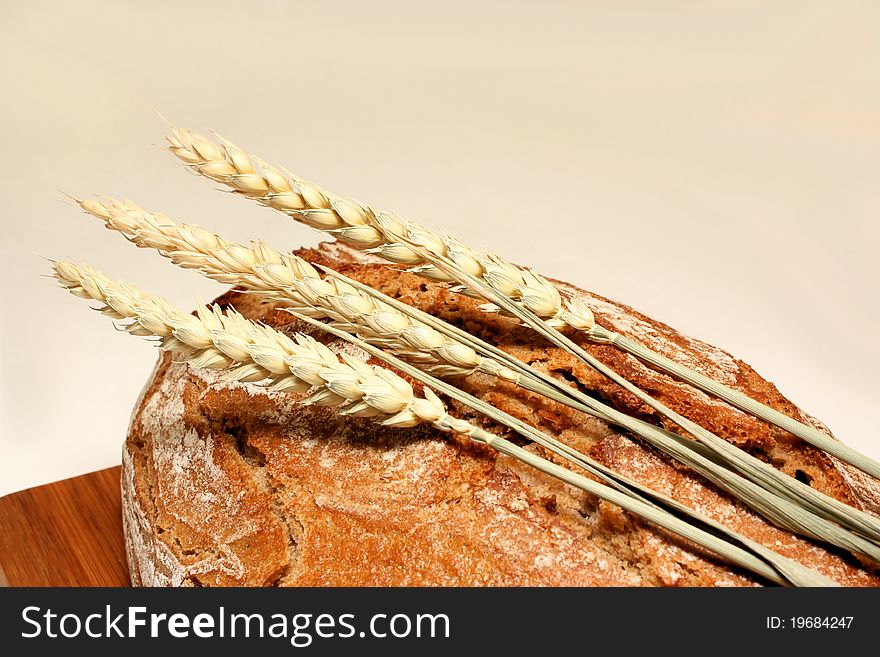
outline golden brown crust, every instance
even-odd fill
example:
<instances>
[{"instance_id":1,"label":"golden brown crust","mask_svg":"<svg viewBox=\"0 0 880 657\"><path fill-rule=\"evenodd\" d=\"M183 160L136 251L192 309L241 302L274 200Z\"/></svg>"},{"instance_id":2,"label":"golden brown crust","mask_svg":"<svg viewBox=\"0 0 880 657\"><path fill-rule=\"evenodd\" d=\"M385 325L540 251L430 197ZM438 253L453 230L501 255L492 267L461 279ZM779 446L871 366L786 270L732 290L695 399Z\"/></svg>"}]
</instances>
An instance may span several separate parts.
<instances>
[{"instance_id":1,"label":"golden brown crust","mask_svg":"<svg viewBox=\"0 0 880 657\"><path fill-rule=\"evenodd\" d=\"M367 420L341 418L328 409L297 406L295 395L271 394L249 384L225 384L217 376L174 363L164 355L134 414L124 456L123 499L130 568L136 585L747 585L757 582L672 535L481 446L422 427L406 430L384 429ZM880 579L856 562L772 527L692 474L603 423L484 376L473 375L465 387L626 474L847 585L877 585ZM836 498L877 511L878 482L854 478L822 453L609 347L584 343L586 349L681 413ZM509 319L480 313L475 302L415 276L370 263L337 246L297 252L477 333L541 369L566 378L620 409L659 422L650 408ZM601 325L633 337L784 412L815 424L749 367L720 350L691 339L620 304L579 290L590 302ZM230 292L217 301L276 327L293 329L292 317L253 296ZM480 421L469 410L453 405L457 414Z\"/></svg>"}]
</instances>

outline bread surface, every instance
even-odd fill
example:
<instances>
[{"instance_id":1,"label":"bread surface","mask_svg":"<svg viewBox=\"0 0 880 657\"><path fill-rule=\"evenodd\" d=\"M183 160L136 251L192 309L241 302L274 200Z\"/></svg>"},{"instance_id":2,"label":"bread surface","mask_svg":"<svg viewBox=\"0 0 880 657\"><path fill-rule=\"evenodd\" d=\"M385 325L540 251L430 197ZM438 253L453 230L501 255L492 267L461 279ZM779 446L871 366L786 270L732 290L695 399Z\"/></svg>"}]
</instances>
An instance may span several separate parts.
<instances>
[{"instance_id":1,"label":"bread surface","mask_svg":"<svg viewBox=\"0 0 880 657\"><path fill-rule=\"evenodd\" d=\"M504 585L632 586L636 585L747 586L763 583L678 537L462 437L444 434L429 427L390 430L365 419L341 417L326 408L296 404L301 395L269 392L255 385L223 382L218 374L175 362L163 354L135 407L123 453L123 516L132 582L143 586ZM552 434L611 467L844 584L878 585L878 573L849 556L777 529L695 475L609 425L488 377L474 374L461 384L469 391ZM880 485L787 434L646 366L612 347L590 344L571 334L584 348L672 408L783 471L840 500L873 513L880 511ZM481 312L476 302L416 276L391 269L337 244L297 252L477 334L525 361L630 414L668 427L650 407L510 319ZM690 338L619 303L561 283L586 298L601 325L644 342L650 347L827 433L825 426L798 409L749 366L722 350ZM217 302L284 331L304 330L290 315L252 295L230 291ZM332 348L366 359L365 352L307 329ZM505 433L453 402L453 412ZM527 447L551 459L539 446Z\"/></svg>"}]
</instances>

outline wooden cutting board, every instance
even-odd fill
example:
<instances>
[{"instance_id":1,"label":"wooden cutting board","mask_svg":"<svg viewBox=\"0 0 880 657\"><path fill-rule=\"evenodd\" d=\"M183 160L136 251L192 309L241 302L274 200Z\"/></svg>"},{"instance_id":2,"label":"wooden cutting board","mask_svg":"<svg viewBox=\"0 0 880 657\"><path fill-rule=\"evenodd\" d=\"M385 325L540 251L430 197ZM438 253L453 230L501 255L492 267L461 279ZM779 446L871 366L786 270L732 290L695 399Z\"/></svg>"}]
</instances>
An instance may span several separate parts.
<instances>
[{"instance_id":1,"label":"wooden cutting board","mask_svg":"<svg viewBox=\"0 0 880 657\"><path fill-rule=\"evenodd\" d=\"M0 497L0 585L11 586L130 586L124 546L120 500L120 468L118 466Z\"/></svg>"}]
</instances>

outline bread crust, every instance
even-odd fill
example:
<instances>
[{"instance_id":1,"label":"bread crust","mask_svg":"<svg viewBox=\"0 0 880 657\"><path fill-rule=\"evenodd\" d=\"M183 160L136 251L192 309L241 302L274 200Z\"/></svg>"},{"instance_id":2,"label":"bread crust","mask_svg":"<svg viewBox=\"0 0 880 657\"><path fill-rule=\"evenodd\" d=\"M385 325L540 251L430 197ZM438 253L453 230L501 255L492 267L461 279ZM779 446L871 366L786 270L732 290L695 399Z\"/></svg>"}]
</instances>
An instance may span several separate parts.
<instances>
[{"instance_id":1,"label":"bread crust","mask_svg":"<svg viewBox=\"0 0 880 657\"><path fill-rule=\"evenodd\" d=\"M750 586L760 582L681 539L489 449L426 427L388 430L364 419L344 418L327 409L296 404L300 395L272 393L251 384L223 382L217 374L176 363L162 355L134 410L123 454L122 500L128 560L135 586L507 585L571 586ZM625 474L848 586L880 584L877 572L851 558L773 527L698 477L607 424L483 375L472 375L462 386ZM874 514L880 511L879 484L787 434L646 366L612 347L582 343L587 350L675 410L823 492ZM621 410L663 425L653 409L508 318L483 314L475 302L410 274L393 271L344 246L329 244L297 253L310 261L323 263L482 336L538 368L566 379ZM686 336L617 302L559 283L586 298L601 325L637 339L668 356L830 434L825 426L802 412L746 364L722 350ZM282 330L311 330L260 298L231 290L217 301ZM333 348L367 360L365 352L313 332ZM453 403L455 414L492 425ZM549 458L539 446L527 447Z\"/></svg>"}]
</instances>

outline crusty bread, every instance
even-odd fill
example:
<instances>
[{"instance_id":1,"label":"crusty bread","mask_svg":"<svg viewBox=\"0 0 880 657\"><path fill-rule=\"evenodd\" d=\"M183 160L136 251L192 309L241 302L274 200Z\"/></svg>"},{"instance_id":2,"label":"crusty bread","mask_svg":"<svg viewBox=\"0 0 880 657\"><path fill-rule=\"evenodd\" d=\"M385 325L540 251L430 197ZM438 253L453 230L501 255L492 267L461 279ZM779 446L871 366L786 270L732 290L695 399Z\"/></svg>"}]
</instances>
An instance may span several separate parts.
<instances>
[{"instance_id":1,"label":"crusty bread","mask_svg":"<svg viewBox=\"0 0 880 657\"><path fill-rule=\"evenodd\" d=\"M254 384L224 383L218 375L177 363L163 354L135 409L123 454L123 510L131 581L144 586L453 585L751 585L759 582L679 538L466 439L422 427L406 430L382 428L369 420L339 417L332 410L296 404L298 395L267 392ZM850 557L778 530L694 475L608 425L480 374L465 380L466 388L624 473L833 578L843 585L878 585L878 572ZM880 509L880 485L796 439L643 365L611 347L583 344L590 352L676 410L786 472L843 501L877 514ZM336 244L298 252L468 329L543 370L565 378L617 408L657 423L661 418L629 394L507 318L481 313L476 302L409 274L397 272ZM721 350L685 336L618 303L578 290L590 303L600 324L645 342L648 346L827 432L824 426L800 411L750 367ZM232 291L218 299L249 317L286 330L302 330L291 317L255 296ZM366 354L338 341L327 341L333 348L366 358ZM452 404L457 415L483 422L466 408Z\"/></svg>"}]
</instances>

